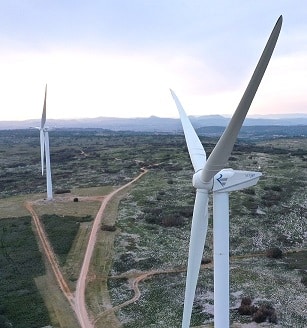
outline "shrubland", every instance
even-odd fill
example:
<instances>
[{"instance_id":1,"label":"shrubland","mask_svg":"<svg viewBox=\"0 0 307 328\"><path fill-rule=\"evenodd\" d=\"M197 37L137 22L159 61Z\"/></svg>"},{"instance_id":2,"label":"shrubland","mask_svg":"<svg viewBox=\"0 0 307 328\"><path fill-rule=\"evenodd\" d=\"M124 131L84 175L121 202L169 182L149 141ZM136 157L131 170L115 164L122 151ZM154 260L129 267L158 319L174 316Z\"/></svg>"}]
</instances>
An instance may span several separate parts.
<instances>
[{"instance_id":1,"label":"shrubland","mask_svg":"<svg viewBox=\"0 0 307 328\"><path fill-rule=\"evenodd\" d=\"M108 283L112 304L118 305L134 296L127 274L139 275L150 272L159 272L140 282L141 297L138 301L120 309L116 313L124 327L179 327L181 319L190 229L195 192L191 184L192 168L183 136L176 134L157 134L117 133L95 130L62 130L50 132L51 161L54 190L69 190L83 194L99 194L101 186L109 190L128 182L144 168L150 170L122 199L119 205L116 223L111 225L106 224L104 232L115 235L113 262L108 277ZM242 299L249 297L258 309L265 304L274 308L279 326L285 327L302 327L307 323L306 304L306 242L307 238L306 195L306 169L307 147L305 138L271 139L265 140L238 140L227 166L237 169L261 171L263 175L256 187L232 193L230 197L230 245L231 267L230 271L231 321L235 323L250 323L253 317L240 315L239 310ZM27 316L21 311L17 311L14 302L26 303L30 294L37 309L31 315L40 326L48 324L48 315L33 281L35 276L44 274L44 267L30 223L30 218L8 216L2 205L1 226L1 259L5 268L3 280L11 283L1 291L4 299L10 297L11 301L0 303L0 320L10 322L21 322ZM34 130L0 132L0 198L1 203L9 202L13 199L28 199L45 196L45 177L41 177L39 142L38 132ZM63 213L60 208L54 213L40 214L46 230L62 266L67 265L67 256L75 242L82 224L91 224L93 209L89 214ZM213 323L213 272L212 263L202 266L192 316L192 325L197 326ZM212 209L210 205L210 221L204 255L204 259L212 259ZM201 138L209 157L217 139ZM20 286L20 265L25 272ZM22 267L27 258L30 268ZM267 256L276 253L282 256ZM71 202L70 207L79 204Z\"/></svg>"}]
</instances>

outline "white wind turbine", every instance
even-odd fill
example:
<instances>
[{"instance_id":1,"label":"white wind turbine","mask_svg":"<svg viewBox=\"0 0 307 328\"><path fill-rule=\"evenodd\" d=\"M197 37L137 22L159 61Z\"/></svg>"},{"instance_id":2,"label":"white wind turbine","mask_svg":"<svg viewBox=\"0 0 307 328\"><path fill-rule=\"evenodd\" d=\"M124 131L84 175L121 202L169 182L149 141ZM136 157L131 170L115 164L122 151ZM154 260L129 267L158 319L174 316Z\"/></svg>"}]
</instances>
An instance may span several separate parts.
<instances>
[{"instance_id":1,"label":"white wind turbine","mask_svg":"<svg viewBox=\"0 0 307 328\"><path fill-rule=\"evenodd\" d=\"M227 127L207 160L205 151L182 106L174 92L170 90L178 109L191 161L194 168L193 185L196 189L196 195L193 213L190 241L184 305L182 328L190 327L191 314L206 236L208 223L208 193L213 190L213 237L214 267L214 320L215 328L229 328L229 192L238 190L255 185L261 176L260 172L240 171L229 169L224 169L233 148L235 141L263 76L272 54L279 35L282 23L282 16L280 16L272 32L250 81L236 110Z\"/></svg>"},{"instance_id":2,"label":"white wind turbine","mask_svg":"<svg viewBox=\"0 0 307 328\"><path fill-rule=\"evenodd\" d=\"M46 172L47 192L47 197L48 201L53 199L52 186L51 172L50 159L49 140L48 129L45 125L46 121L46 106L47 88L47 84L45 88L45 93L43 109L41 121L41 125L38 129L40 130L40 139L41 159L42 175L44 175L44 158L46 162Z\"/></svg>"}]
</instances>

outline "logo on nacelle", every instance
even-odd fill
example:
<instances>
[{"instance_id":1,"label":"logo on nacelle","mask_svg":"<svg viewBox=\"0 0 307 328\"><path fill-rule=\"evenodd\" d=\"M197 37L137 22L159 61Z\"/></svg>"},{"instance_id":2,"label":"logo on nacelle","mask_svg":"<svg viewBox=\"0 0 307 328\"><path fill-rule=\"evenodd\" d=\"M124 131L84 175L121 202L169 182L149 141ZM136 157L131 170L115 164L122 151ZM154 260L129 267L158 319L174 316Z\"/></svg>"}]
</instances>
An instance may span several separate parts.
<instances>
[{"instance_id":1,"label":"logo on nacelle","mask_svg":"<svg viewBox=\"0 0 307 328\"><path fill-rule=\"evenodd\" d=\"M223 174L219 174L221 175L217 178L215 179L222 185L220 186L225 186L228 179L227 177L223 177Z\"/></svg>"}]
</instances>

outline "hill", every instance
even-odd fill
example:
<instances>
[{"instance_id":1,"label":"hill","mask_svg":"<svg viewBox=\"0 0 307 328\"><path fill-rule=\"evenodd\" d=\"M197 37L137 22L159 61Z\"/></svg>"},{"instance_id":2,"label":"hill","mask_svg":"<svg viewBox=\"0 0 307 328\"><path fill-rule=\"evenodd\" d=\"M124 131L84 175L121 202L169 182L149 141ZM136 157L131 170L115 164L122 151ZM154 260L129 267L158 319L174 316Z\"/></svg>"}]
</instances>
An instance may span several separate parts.
<instances>
[{"instance_id":1,"label":"hill","mask_svg":"<svg viewBox=\"0 0 307 328\"><path fill-rule=\"evenodd\" d=\"M104 117L77 119L48 119L47 123L49 127L58 128L101 128L116 131L128 131L151 132L175 132L181 129L181 124L178 118L164 118L153 116L146 118L126 118ZM244 126L307 126L307 114L293 114L291 115L283 115L273 116L275 115L256 117L247 117L244 123ZM211 126L224 127L228 124L230 118L218 115L209 115L205 116L190 116L191 122L196 129L198 128ZM40 119L36 120L16 121L0 121L0 130L11 129L23 129L40 126Z\"/></svg>"}]
</instances>

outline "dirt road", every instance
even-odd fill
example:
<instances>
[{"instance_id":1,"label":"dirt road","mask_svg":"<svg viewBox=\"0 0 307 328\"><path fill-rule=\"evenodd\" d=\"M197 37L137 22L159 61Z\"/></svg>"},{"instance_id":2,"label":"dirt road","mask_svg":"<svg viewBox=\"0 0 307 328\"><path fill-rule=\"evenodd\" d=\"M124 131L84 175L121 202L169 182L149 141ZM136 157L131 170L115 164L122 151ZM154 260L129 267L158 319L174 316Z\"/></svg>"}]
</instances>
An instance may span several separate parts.
<instances>
[{"instance_id":1,"label":"dirt road","mask_svg":"<svg viewBox=\"0 0 307 328\"><path fill-rule=\"evenodd\" d=\"M87 276L91 259L95 246L97 233L100 226L104 211L107 205L114 195L115 195L135 182L149 171L142 169L142 172L138 176L128 183L115 190L103 198L95 196L85 198L89 201L96 200L101 200L101 206L94 220L87 247L77 284L75 294L72 293L63 276L54 252L51 246L38 215L35 211L33 207L34 202L28 201L25 205L28 211L30 212L37 231L44 254L50 265L59 286L75 313L78 320L82 328L94 328L93 320L90 320L85 302L85 292Z\"/></svg>"},{"instance_id":2,"label":"dirt road","mask_svg":"<svg viewBox=\"0 0 307 328\"><path fill-rule=\"evenodd\" d=\"M107 204L112 198L115 195L132 184L139 179L145 174L147 173L147 170L143 169L143 172L134 179L125 185L115 190L104 198L94 221L89 240L83 262L81 270L77 284L75 294L75 312L77 316L79 322L82 328L94 328L94 322L89 317L86 306L85 300L85 296L86 280L92 255L95 247L97 233L100 226L103 214Z\"/></svg>"},{"instance_id":3,"label":"dirt road","mask_svg":"<svg viewBox=\"0 0 307 328\"><path fill-rule=\"evenodd\" d=\"M60 270L59 265L52 248L47 237L43 227L39 218L33 207L33 202L26 202L25 206L32 216L44 253L51 266L58 284L64 295L67 299L71 306L74 307L74 299L73 295L68 286Z\"/></svg>"}]
</instances>

